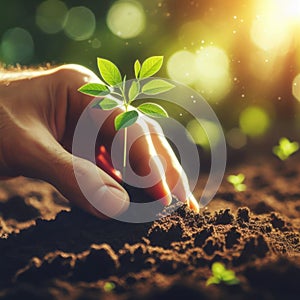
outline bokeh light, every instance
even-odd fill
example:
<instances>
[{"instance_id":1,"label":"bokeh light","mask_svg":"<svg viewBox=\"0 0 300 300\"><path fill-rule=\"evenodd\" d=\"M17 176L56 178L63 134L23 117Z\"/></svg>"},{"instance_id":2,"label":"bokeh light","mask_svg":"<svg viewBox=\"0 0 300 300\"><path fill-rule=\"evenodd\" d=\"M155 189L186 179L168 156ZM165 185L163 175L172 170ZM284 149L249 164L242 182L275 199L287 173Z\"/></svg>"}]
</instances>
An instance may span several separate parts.
<instances>
[{"instance_id":1,"label":"bokeh light","mask_svg":"<svg viewBox=\"0 0 300 300\"><path fill-rule=\"evenodd\" d=\"M300 100L300 74L298 74L295 78L293 82L293 88L292 86L293 95L299 102Z\"/></svg>"},{"instance_id":2,"label":"bokeh light","mask_svg":"<svg viewBox=\"0 0 300 300\"><path fill-rule=\"evenodd\" d=\"M94 33L96 26L96 22L94 13L86 7L82 6L77 6L79 7L74 7L69 10L67 14L64 30L66 35L70 38L76 41L82 41L87 39L91 37Z\"/></svg>"},{"instance_id":3,"label":"bokeh light","mask_svg":"<svg viewBox=\"0 0 300 300\"><path fill-rule=\"evenodd\" d=\"M230 92L232 85L232 81L230 71L230 66L229 59L225 51L220 48L213 46L208 46L200 49L197 53L196 61L197 75L197 81L195 85L196 89L209 101L216 101L220 100L226 96Z\"/></svg>"},{"instance_id":4,"label":"bokeh light","mask_svg":"<svg viewBox=\"0 0 300 300\"><path fill-rule=\"evenodd\" d=\"M265 51L277 50L284 54L288 51L291 40L291 35L287 34L288 28L288 24L280 22L281 17L280 19L279 15L276 23L276 16L270 15L272 16L257 16L255 21L253 23L251 30L251 36L254 43L260 48Z\"/></svg>"},{"instance_id":5,"label":"bokeh light","mask_svg":"<svg viewBox=\"0 0 300 300\"><path fill-rule=\"evenodd\" d=\"M202 119L196 120L194 119L189 122L186 127L189 134L195 144L200 145L203 149L208 150L216 146L218 143L220 139L220 134L218 126L214 123L208 120Z\"/></svg>"},{"instance_id":6,"label":"bokeh light","mask_svg":"<svg viewBox=\"0 0 300 300\"><path fill-rule=\"evenodd\" d=\"M36 11L36 23L40 29L46 33L51 34L57 33L58 32L62 30L66 19L66 17L68 10L67 6L61 1L57 0L46 0L39 5Z\"/></svg>"},{"instance_id":7,"label":"bokeh light","mask_svg":"<svg viewBox=\"0 0 300 300\"><path fill-rule=\"evenodd\" d=\"M129 1L119 1L113 4L110 9L107 15L107 24L112 33L119 37L123 39L128 39L133 38L137 36L144 30L146 22L146 18L144 10L142 6L139 2L135 1Z\"/></svg>"},{"instance_id":8,"label":"bokeh light","mask_svg":"<svg viewBox=\"0 0 300 300\"><path fill-rule=\"evenodd\" d=\"M31 58L33 57L34 51L34 43L31 35L28 31L24 29L19 27L15 27L7 30L4 34L2 38L1 45L2 58L6 64L14 64L18 63L22 64L30 62Z\"/></svg>"},{"instance_id":9,"label":"bokeh light","mask_svg":"<svg viewBox=\"0 0 300 300\"><path fill-rule=\"evenodd\" d=\"M94 49L100 48L102 44L100 40L98 38L94 38L91 42L91 44L92 48L96 48Z\"/></svg>"},{"instance_id":10,"label":"bokeh light","mask_svg":"<svg viewBox=\"0 0 300 300\"><path fill-rule=\"evenodd\" d=\"M251 137L257 137L263 135L269 128L271 124L271 119L268 113L262 108L258 106L250 106L241 112L239 119L240 127L242 131L242 132Z\"/></svg>"},{"instance_id":11,"label":"bokeh light","mask_svg":"<svg viewBox=\"0 0 300 300\"><path fill-rule=\"evenodd\" d=\"M197 78L197 74L195 66L196 59L196 55L191 52L183 50L181 51L175 52L169 59L167 64L167 68L168 76L172 79L179 82L189 85L194 83L195 82Z\"/></svg>"},{"instance_id":12,"label":"bokeh light","mask_svg":"<svg viewBox=\"0 0 300 300\"><path fill-rule=\"evenodd\" d=\"M247 136L238 128L233 128L227 132L226 136L226 140L229 146L234 149L240 149L244 147L247 143Z\"/></svg>"}]
</instances>

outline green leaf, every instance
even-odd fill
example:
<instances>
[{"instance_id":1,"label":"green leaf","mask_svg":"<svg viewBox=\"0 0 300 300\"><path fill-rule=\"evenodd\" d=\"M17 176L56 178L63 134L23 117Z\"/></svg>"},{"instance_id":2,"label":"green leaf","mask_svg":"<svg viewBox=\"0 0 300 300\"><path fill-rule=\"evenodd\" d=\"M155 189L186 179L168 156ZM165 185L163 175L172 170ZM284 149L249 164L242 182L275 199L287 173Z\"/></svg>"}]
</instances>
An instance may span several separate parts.
<instances>
[{"instance_id":1,"label":"green leaf","mask_svg":"<svg viewBox=\"0 0 300 300\"><path fill-rule=\"evenodd\" d=\"M244 184L237 184L235 187L235 188L238 192L242 192L247 190L247 186Z\"/></svg>"},{"instance_id":2,"label":"green leaf","mask_svg":"<svg viewBox=\"0 0 300 300\"><path fill-rule=\"evenodd\" d=\"M120 105L117 101L107 98L105 98L103 99L93 106L93 108L98 108L104 110L110 110Z\"/></svg>"},{"instance_id":3,"label":"green leaf","mask_svg":"<svg viewBox=\"0 0 300 300\"><path fill-rule=\"evenodd\" d=\"M142 65L139 76L139 78L147 78L153 75L158 72L161 68L163 63L163 56L154 56L146 59Z\"/></svg>"},{"instance_id":4,"label":"green leaf","mask_svg":"<svg viewBox=\"0 0 300 300\"><path fill-rule=\"evenodd\" d=\"M126 84L127 75L125 75L123 79L122 86L123 91L125 92ZM121 85L121 84L120 83L120 85Z\"/></svg>"},{"instance_id":5,"label":"green leaf","mask_svg":"<svg viewBox=\"0 0 300 300\"><path fill-rule=\"evenodd\" d=\"M104 96L109 94L110 92L110 91L107 86L97 83L88 83L79 88L78 91L84 94L91 96Z\"/></svg>"},{"instance_id":6,"label":"green leaf","mask_svg":"<svg viewBox=\"0 0 300 300\"><path fill-rule=\"evenodd\" d=\"M206 281L206 285L208 286L214 284L219 284L221 281L217 278L213 276L211 277Z\"/></svg>"},{"instance_id":7,"label":"green leaf","mask_svg":"<svg viewBox=\"0 0 300 300\"><path fill-rule=\"evenodd\" d=\"M240 282L236 277L235 272L231 270L227 270L223 272L222 277L222 281L228 285L232 285L239 284Z\"/></svg>"},{"instance_id":8,"label":"green leaf","mask_svg":"<svg viewBox=\"0 0 300 300\"><path fill-rule=\"evenodd\" d=\"M133 101L139 94L140 89L140 85L138 81L133 81L129 90L129 101Z\"/></svg>"},{"instance_id":9,"label":"green leaf","mask_svg":"<svg viewBox=\"0 0 300 300\"><path fill-rule=\"evenodd\" d=\"M214 262L216 263L213 263L212 267L212 271L213 275L219 278L223 275L222 274L226 269L224 265L224 264L218 262Z\"/></svg>"},{"instance_id":10,"label":"green leaf","mask_svg":"<svg viewBox=\"0 0 300 300\"><path fill-rule=\"evenodd\" d=\"M145 84L142 89L142 92L147 95L156 95L161 93L166 92L174 88L175 86L166 81L159 79L155 79Z\"/></svg>"},{"instance_id":11,"label":"green leaf","mask_svg":"<svg viewBox=\"0 0 300 300\"><path fill-rule=\"evenodd\" d=\"M230 281L236 278L235 273L234 271L230 270L225 270L224 272L223 270L222 276L222 280L225 281Z\"/></svg>"},{"instance_id":12,"label":"green leaf","mask_svg":"<svg viewBox=\"0 0 300 300\"><path fill-rule=\"evenodd\" d=\"M139 105L137 109L143 113L151 117L157 118L164 117L168 117L168 114L164 108L157 104L153 103L145 103L143 104Z\"/></svg>"},{"instance_id":13,"label":"green leaf","mask_svg":"<svg viewBox=\"0 0 300 300\"><path fill-rule=\"evenodd\" d=\"M138 117L138 112L134 110L126 112L120 114L116 117L114 122L115 126L115 130L120 130L120 129L128 127L132 125L137 121Z\"/></svg>"},{"instance_id":14,"label":"green leaf","mask_svg":"<svg viewBox=\"0 0 300 300\"><path fill-rule=\"evenodd\" d=\"M236 278L234 278L234 279L226 281L225 283L228 285L236 285L240 283L240 281Z\"/></svg>"},{"instance_id":15,"label":"green leaf","mask_svg":"<svg viewBox=\"0 0 300 300\"><path fill-rule=\"evenodd\" d=\"M237 175L229 175L227 178L228 182L232 183L233 185L237 185L243 183L244 179L245 181L245 175L241 173Z\"/></svg>"},{"instance_id":16,"label":"green leaf","mask_svg":"<svg viewBox=\"0 0 300 300\"><path fill-rule=\"evenodd\" d=\"M136 60L135 64L134 65L134 70L136 79L138 79L140 72L141 68L141 64L140 64L139 60Z\"/></svg>"},{"instance_id":17,"label":"green leaf","mask_svg":"<svg viewBox=\"0 0 300 300\"><path fill-rule=\"evenodd\" d=\"M105 81L107 83L111 86L113 86L117 85L122 82L122 77L120 72L118 68L115 64L108 60L102 58L98 58L97 61L99 70L102 77Z\"/></svg>"},{"instance_id":18,"label":"green leaf","mask_svg":"<svg viewBox=\"0 0 300 300\"><path fill-rule=\"evenodd\" d=\"M112 282L106 282L104 285L103 290L104 288L104 291L108 293L113 291L115 289L116 285Z\"/></svg>"},{"instance_id":19,"label":"green leaf","mask_svg":"<svg viewBox=\"0 0 300 300\"><path fill-rule=\"evenodd\" d=\"M281 138L279 142L279 146L277 146L273 147L273 153L278 156L281 160L285 160L287 159L293 154L299 150L299 143L297 142L291 142L286 138Z\"/></svg>"}]
</instances>

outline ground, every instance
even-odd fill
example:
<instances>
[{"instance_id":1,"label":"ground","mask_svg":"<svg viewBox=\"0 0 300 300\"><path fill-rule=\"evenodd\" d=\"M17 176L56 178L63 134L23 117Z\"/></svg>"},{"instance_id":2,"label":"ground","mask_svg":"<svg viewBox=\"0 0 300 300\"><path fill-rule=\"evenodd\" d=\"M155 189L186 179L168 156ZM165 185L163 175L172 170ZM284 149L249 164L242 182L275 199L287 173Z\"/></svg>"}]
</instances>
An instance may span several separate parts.
<instances>
[{"instance_id":1,"label":"ground","mask_svg":"<svg viewBox=\"0 0 300 300\"><path fill-rule=\"evenodd\" d=\"M233 187L224 179L214 199L198 215L183 206L179 207L175 212L154 222L145 224L129 224L116 221L102 221L70 206L54 188L44 182L20 177L0 183L0 299L176 299L298 299L300 292L300 169L298 163L300 154L296 154L285 162L281 162L275 156L257 157L250 159L242 159L240 163L228 166L226 175L243 172L246 177L247 190L243 192L235 192ZM227 268L235 271L241 284L235 286L217 285L206 286L206 281L211 275L211 264L216 261L223 262ZM111 291L105 291L108 282L115 283L115 288ZM201 181L194 193L199 199L201 192ZM136 198L144 196L137 194Z\"/></svg>"}]
</instances>

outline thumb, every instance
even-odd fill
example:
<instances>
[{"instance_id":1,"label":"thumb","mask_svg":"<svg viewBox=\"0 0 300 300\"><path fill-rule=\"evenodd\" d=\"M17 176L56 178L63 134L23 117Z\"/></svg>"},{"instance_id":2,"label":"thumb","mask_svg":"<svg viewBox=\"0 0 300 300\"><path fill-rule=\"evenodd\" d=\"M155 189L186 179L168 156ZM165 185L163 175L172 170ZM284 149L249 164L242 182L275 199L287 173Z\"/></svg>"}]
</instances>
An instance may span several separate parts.
<instances>
[{"instance_id":1,"label":"thumb","mask_svg":"<svg viewBox=\"0 0 300 300\"><path fill-rule=\"evenodd\" d=\"M50 137L46 143L44 134L42 144L40 139L39 145L31 148L28 164L31 170L29 175L32 177L37 177L46 181L53 185L70 201L81 208L101 218L112 218L121 214L126 211L129 206L129 197L126 191L115 180L102 170L89 161L72 155L63 148L54 138Z\"/></svg>"}]
</instances>

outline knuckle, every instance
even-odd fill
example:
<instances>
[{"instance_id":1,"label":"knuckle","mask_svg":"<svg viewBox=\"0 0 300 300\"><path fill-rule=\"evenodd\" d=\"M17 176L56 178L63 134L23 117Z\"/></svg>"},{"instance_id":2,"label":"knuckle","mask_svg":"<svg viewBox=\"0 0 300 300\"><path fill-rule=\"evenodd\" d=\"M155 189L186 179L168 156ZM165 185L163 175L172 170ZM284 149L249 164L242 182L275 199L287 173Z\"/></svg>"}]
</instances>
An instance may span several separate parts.
<instances>
[{"instance_id":1,"label":"knuckle","mask_svg":"<svg viewBox=\"0 0 300 300\"><path fill-rule=\"evenodd\" d=\"M75 80L84 83L94 81L96 80L99 81L98 77L90 70L87 68L83 66L76 64L67 64L56 68L54 73L56 77L60 80L66 81L65 80L66 78L70 78L71 80Z\"/></svg>"}]
</instances>

